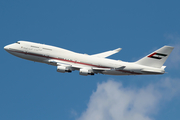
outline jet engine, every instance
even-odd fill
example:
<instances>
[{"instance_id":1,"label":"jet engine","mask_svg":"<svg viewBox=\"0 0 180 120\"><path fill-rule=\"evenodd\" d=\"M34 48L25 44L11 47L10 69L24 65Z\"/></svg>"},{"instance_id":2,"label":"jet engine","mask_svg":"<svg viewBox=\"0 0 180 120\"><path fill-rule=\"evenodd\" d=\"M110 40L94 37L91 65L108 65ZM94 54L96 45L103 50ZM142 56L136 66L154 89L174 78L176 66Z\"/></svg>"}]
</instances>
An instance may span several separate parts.
<instances>
[{"instance_id":1,"label":"jet engine","mask_svg":"<svg viewBox=\"0 0 180 120\"><path fill-rule=\"evenodd\" d=\"M80 69L79 72L80 75L84 75L85 76L90 75L94 75L94 72L90 69Z\"/></svg>"},{"instance_id":2,"label":"jet engine","mask_svg":"<svg viewBox=\"0 0 180 120\"><path fill-rule=\"evenodd\" d=\"M71 67L63 66L57 66L57 72L65 73L66 72L72 72L72 68Z\"/></svg>"}]
</instances>

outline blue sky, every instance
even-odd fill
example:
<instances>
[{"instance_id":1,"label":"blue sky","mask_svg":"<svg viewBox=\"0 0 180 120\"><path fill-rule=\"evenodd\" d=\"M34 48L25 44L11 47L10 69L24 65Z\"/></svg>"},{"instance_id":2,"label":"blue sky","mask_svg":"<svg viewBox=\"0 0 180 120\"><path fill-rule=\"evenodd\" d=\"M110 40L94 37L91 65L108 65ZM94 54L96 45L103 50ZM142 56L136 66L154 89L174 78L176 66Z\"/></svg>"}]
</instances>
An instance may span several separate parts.
<instances>
[{"instance_id":1,"label":"blue sky","mask_svg":"<svg viewBox=\"0 0 180 120\"><path fill-rule=\"evenodd\" d=\"M179 120L180 102L180 33L180 10L179 6L180 2L177 0L166 1L168 0L148 1L139 0L133 1L121 1L93 0L89 1L85 0L73 1L69 0L63 1L54 0L50 1L42 0L33 0L29 1L17 0L0 0L0 37L1 53L0 98L0 119L5 120L37 120L41 119L46 120L87 120L91 119L106 120L110 119L117 120L122 119L157 120ZM53 45L81 53L93 54L115 49L119 47L124 48L118 53L108 58L115 59L119 59L125 61L135 61L155 50L165 45L171 45L175 47L170 57L165 64L166 68L167 74L154 76L118 76L98 75L85 77L79 75L78 71L62 74L56 72L56 67L40 63L36 63L18 58L7 53L3 48L5 45L13 43L19 40L23 40Z\"/></svg>"}]
</instances>

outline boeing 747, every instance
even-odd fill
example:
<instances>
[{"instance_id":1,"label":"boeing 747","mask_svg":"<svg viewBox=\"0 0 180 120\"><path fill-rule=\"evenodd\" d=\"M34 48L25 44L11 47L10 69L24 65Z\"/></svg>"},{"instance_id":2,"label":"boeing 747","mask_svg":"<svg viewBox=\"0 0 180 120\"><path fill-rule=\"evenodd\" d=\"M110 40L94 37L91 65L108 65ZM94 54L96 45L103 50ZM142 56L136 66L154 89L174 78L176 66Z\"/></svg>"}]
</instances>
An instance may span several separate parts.
<instances>
[{"instance_id":1,"label":"boeing 747","mask_svg":"<svg viewBox=\"0 0 180 120\"><path fill-rule=\"evenodd\" d=\"M124 62L124 61L108 59L107 57L114 54L120 52L121 48L116 49L105 52L92 55L90 55L78 53L61 48L43 44L25 41L18 41L18 42L5 46L4 49L8 52L13 55L24 59L33 61L38 62L45 63L50 65L57 66L57 72L65 73L66 72L71 72L75 70L79 70L79 74L84 76L97 74L118 75L145 75L164 74L166 70L164 70L166 66L163 66L163 65L170 54L174 48L175 47L168 46L164 46L161 48L148 55L141 59L135 62Z\"/></svg>"}]
</instances>

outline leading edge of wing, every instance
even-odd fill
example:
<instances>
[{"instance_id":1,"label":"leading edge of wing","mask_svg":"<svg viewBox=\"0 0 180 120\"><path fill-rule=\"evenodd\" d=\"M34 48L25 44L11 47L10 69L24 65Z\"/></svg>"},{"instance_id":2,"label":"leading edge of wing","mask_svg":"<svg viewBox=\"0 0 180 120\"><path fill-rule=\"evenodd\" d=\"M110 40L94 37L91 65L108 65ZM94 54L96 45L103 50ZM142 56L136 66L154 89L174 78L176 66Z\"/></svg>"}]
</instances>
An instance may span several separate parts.
<instances>
[{"instance_id":1,"label":"leading edge of wing","mask_svg":"<svg viewBox=\"0 0 180 120\"><path fill-rule=\"evenodd\" d=\"M122 48L117 48L117 49L104 52L92 55L90 56L98 57L105 58L119 52Z\"/></svg>"}]
</instances>

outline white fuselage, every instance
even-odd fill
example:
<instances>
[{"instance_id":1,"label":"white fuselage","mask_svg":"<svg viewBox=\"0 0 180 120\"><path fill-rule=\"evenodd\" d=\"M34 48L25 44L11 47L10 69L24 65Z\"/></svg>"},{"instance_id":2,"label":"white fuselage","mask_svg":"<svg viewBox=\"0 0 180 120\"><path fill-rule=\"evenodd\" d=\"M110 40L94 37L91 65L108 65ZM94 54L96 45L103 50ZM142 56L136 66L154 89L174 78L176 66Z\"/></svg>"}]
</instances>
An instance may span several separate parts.
<instances>
[{"instance_id":1,"label":"white fuselage","mask_svg":"<svg viewBox=\"0 0 180 120\"><path fill-rule=\"evenodd\" d=\"M24 41L20 41L17 43L15 43L5 46L4 49L13 55L21 58L37 62L39 62L54 65L58 66L57 65L59 64L54 64L51 62L49 61L57 61L63 64L69 64L73 66L77 66L81 68L84 68L89 69L93 68L106 69L100 72L103 74L114 75L135 75L150 74L154 74L156 73L149 73L143 72L140 70L145 69L149 69L151 70L162 71L158 73L155 74L162 74L164 73L164 70L160 68L149 67L147 66L136 64L132 62L124 62L119 60L115 60L104 58L97 57L85 54L81 54L57 47L52 46L48 45L30 42ZM114 69L122 66L126 66L122 69ZM110 68L110 70L107 69ZM79 69L74 69L77 70Z\"/></svg>"}]
</instances>

